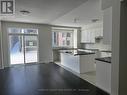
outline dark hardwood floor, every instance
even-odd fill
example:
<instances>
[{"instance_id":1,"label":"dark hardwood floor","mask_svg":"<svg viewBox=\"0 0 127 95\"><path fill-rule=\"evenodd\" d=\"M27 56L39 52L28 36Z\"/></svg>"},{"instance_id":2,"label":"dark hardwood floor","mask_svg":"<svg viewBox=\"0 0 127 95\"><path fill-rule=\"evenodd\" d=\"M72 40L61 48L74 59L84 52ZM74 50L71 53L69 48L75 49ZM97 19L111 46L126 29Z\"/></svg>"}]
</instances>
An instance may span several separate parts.
<instances>
[{"instance_id":1,"label":"dark hardwood floor","mask_svg":"<svg viewBox=\"0 0 127 95\"><path fill-rule=\"evenodd\" d=\"M55 64L40 64L38 65L30 65L14 67L3 69L5 70L0 70L0 95L110 95L89 83L76 76L70 72L66 70Z\"/></svg>"}]
</instances>

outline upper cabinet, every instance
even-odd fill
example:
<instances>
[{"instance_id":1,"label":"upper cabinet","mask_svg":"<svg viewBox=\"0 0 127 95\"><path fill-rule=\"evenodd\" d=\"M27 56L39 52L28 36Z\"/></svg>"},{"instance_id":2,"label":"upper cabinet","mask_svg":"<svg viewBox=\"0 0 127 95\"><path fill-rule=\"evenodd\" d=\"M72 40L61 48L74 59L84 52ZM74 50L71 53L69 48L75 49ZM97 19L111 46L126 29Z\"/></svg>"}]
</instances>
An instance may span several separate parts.
<instances>
[{"instance_id":1,"label":"upper cabinet","mask_svg":"<svg viewBox=\"0 0 127 95\"><path fill-rule=\"evenodd\" d=\"M95 23L93 24L87 25L82 28L81 37L81 43L95 43L95 38L102 37L103 37L103 24L101 23Z\"/></svg>"},{"instance_id":2,"label":"upper cabinet","mask_svg":"<svg viewBox=\"0 0 127 95\"><path fill-rule=\"evenodd\" d=\"M103 42L105 44L111 45L112 43L112 7L110 7L104 10L103 21L103 33L104 37Z\"/></svg>"},{"instance_id":3,"label":"upper cabinet","mask_svg":"<svg viewBox=\"0 0 127 95\"><path fill-rule=\"evenodd\" d=\"M103 37L103 27L101 27L96 29L95 30L95 35L96 39L98 37Z\"/></svg>"},{"instance_id":4,"label":"upper cabinet","mask_svg":"<svg viewBox=\"0 0 127 95\"><path fill-rule=\"evenodd\" d=\"M106 9L112 6L112 0L101 0L101 6L102 10Z\"/></svg>"},{"instance_id":5,"label":"upper cabinet","mask_svg":"<svg viewBox=\"0 0 127 95\"><path fill-rule=\"evenodd\" d=\"M81 43L95 43L95 35L93 30L83 30L81 33Z\"/></svg>"}]
</instances>

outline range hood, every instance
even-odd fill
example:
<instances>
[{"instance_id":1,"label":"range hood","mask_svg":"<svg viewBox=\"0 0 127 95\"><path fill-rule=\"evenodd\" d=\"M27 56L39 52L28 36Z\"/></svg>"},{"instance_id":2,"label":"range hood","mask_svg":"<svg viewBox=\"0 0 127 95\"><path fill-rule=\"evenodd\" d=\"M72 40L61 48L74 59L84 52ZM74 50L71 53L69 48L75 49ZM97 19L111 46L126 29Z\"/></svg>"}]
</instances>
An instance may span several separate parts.
<instances>
[{"instance_id":1,"label":"range hood","mask_svg":"<svg viewBox=\"0 0 127 95\"><path fill-rule=\"evenodd\" d=\"M102 39L103 39L103 36L96 36L95 39L99 39L97 40Z\"/></svg>"}]
</instances>

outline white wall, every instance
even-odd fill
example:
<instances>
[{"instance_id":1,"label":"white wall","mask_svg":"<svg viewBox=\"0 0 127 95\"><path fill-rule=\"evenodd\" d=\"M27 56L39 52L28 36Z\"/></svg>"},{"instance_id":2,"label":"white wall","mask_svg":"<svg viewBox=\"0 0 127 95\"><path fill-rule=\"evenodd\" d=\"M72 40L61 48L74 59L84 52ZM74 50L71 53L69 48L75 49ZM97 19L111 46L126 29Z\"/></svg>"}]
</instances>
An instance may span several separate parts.
<instances>
[{"instance_id":1,"label":"white wall","mask_svg":"<svg viewBox=\"0 0 127 95\"><path fill-rule=\"evenodd\" d=\"M53 61L52 54L52 39L51 26L47 25L39 24L30 24L26 23L10 22L2 22L2 34L3 38L2 36L3 40L2 38L3 44L3 56L4 66L7 67L9 66L9 58L8 43L8 39L7 30L9 27L24 28L33 28L38 29L39 35L39 62L49 62Z\"/></svg>"},{"instance_id":2,"label":"white wall","mask_svg":"<svg viewBox=\"0 0 127 95\"><path fill-rule=\"evenodd\" d=\"M77 29L77 48L80 48L81 46L81 29Z\"/></svg>"},{"instance_id":3,"label":"white wall","mask_svg":"<svg viewBox=\"0 0 127 95\"><path fill-rule=\"evenodd\" d=\"M111 73L112 71L111 76L112 74L111 78L112 82L111 80L111 95L119 95L119 53L120 47L119 49L120 45L120 0L111 0L113 1L112 3L113 7L111 8L113 8L112 12L113 14L111 15L113 15L112 19L113 23L112 21L113 28L112 26L113 30L111 31L113 31L112 38L112 68ZM127 94L122 94L125 95Z\"/></svg>"},{"instance_id":4,"label":"white wall","mask_svg":"<svg viewBox=\"0 0 127 95\"><path fill-rule=\"evenodd\" d=\"M96 49L103 50L107 50L111 51L111 45L107 45L103 44L103 40L99 41L101 42L97 42L94 44L86 44L85 47L87 49Z\"/></svg>"},{"instance_id":5,"label":"white wall","mask_svg":"<svg viewBox=\"0 0 127 95\"><path fill-rule=\"evenodd\" d=\"M104 13L103 18L103 36L104 34L103 39L103 43L109 45L113 44L112 43L112 7L108 7L110 8L105 9L103 13Z\"/></svg>"}]
</instances>

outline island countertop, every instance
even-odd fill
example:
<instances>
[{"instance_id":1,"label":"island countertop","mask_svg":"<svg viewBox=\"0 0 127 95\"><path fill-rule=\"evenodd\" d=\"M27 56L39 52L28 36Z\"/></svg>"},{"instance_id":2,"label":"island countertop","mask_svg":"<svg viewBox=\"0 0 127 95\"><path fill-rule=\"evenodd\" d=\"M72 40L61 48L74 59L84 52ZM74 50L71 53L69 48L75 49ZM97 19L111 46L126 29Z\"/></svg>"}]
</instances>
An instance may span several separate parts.
<instances>
[{"instance_id":1,"label":"island countertop","mask_svg":"<svg viewBox=\"0 0 127 95\"><path fill-rule=\"evenodd\" d=\"M79 55L86 55L95 54L95 52L88 52L76 50L62 50L59 52L69 54L76 56Z\"/></svg>"}]
</instances>

